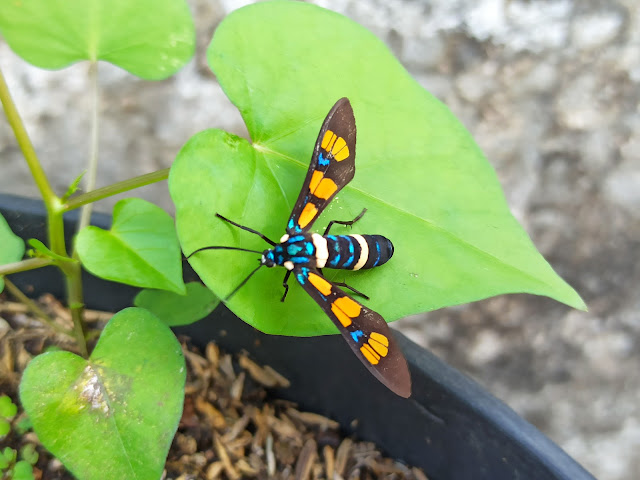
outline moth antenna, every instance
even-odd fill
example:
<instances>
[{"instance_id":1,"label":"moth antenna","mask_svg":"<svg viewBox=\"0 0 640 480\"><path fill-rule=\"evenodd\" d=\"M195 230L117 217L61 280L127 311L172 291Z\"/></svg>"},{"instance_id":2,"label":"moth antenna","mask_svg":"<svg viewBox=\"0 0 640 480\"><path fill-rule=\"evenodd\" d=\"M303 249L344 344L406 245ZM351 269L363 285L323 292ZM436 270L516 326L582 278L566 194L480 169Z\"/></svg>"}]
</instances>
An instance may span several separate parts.
<instances>
[{"instance_id":1,"label":"moth antenna","mask_svg":"<svg viewBox=\"0 0 640 480\"><path fill-rule=\"evenodd\" d=\"M251 272L234 290L228 295L223 299L223 302L228 302L228 301L239 289L245 285L248 281L263 265L261 262L260 265Z\"/></svg>"},{"instance_id":2,"label":"moth antenna","mask_svg":"<svg viewBox=\"0 0 640 480\"><path fill-rule=\"evenodd\" d=\"M203 247L198 249L194 251L186 257L187 259L194 255L196 253L205 250L212 250L216 249L229 250L234 250L247 252L260 254L260 255L264 252L235 247L221 246L209 246L207 247Z\"/></svg>"},{"instance_id":3,"label":"moth antenna","mask_svg":"<svg viewBox=\"0 0 640 480\"><path fill-rule=\"evenodd\" d=\"M267 237L263 234L249 227L244 226L234 222L221 215L217 213L216 214L217 217L241 229L249 232L259 236L265 241L271 245L275 247L276 243Z\"/></svg>"}]
</instances>

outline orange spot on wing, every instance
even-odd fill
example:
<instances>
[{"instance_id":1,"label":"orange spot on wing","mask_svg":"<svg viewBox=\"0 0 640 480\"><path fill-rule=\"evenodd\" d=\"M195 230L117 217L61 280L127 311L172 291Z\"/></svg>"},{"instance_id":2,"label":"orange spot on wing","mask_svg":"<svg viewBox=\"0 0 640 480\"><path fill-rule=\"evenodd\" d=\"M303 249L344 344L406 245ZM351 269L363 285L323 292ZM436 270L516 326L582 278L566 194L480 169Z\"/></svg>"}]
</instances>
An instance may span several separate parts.
<instances>
[{"instance_id":1,"label":"orange spot on wing","mask_svg":"<svg viewBox=\"0 0 640 480\"><path fill-rule=\"evenodd\" d=\"M315 196L322 199L328 199L336 192L338 188L336 184L332 179L328 178L323 178L319 183L316 189L312 191Z\"/></svg>"},{"instance_id":2,"label":"orange spot on wing","mask_svg":"<svg viewBox=\"0 0 640 480\"><path fill-rule=\"evenodd\" d=\"M310 273L308 277L311 284L315 286L322 295L327 296L331 293L332 286L328 281L316 274Z\"/></svg>"},{"instance_id":3,"label":"orange spot on wing","mask_svg":"<svg viewBox=\"0 0 640 480\"><path fill-rule=\"evenodd\" d=\"M333 302L331 306L332 311L344 327L348 327L352 323L352 319L357 317L361 311L361 306L349 297L340 297Z\"/></svg>"},{"instance_id":4,"label":"orange spot on wing","mask_svg":"<svg viewBox=\"0 0 640 480\"><path fill-rule=\"evenodd\" d=\"M337 161L341 161L349 157L349 150L346 144L346 141L341 137L339 137L333 146L331 152Z\"/></svg>"},{"instance_id":5,"label":"orange spot on wing","mask_svg":"<svg viewBox=\"0 0 640 480\"><path fill-rule=\"evenodd\" d=\"M311 180L310 179L309 190L312 194L322 179L323 177L323 173L317 170L313 172Z\"/></svg>"},{"instance_id":6,"label":"orange spot on wing","mask_svg":"<svg viewBox=\"0 0 640 480\"><path fill-rule=\"evenodd\" d=\"M334 134L333 133L331 130L327 130L324 135L321 143L321 147L326 150L330 140Z\"/></svg>"},{"instance_id":7,"label":"orange spot on wing","mask_svg":"<svg viewBox=\"0 0 640 480\"><path fill-rule=\"evenodd\" d=\"M332 132L332 136L329 141L327 145L326 149L328 152L332 152L334 144L336 141L338 137Z\"/></svg>"},{"instance_id":8,"label":"orange spot on wing","mask_svg":"<svg viewBox=\"0 0 640 480\"><path fill-rule=\"evenodd\" d=\"M386 357L386 356L388 352L388 341L386 345L370 337L368 343L381 357ZM385 340L387 340L385 336Z\"/></svg>"},{"instance_id":9,"label":"orange spot on wing","mask_svg":"<svg viewBox=\"0 0 640 480\"><path fill-rule=\"evenodd\" d=\"M373 365L377 365L379 362L380 358L373 350L369 345L365 344L360 349L361 352L366 359Z\"/></svg>"},{"instance_id":10,"label":"orange spot on wing","mask_svg":"<svg viewBox=\"0 0 640 480\"><path fill-rule=\"evenodd\" d=\"M389 346L389 342L388 338L384 335L377 332L371 332L369 336L372 339L388 347Z\"/></svg>"},{"instance_id":11,"label":"orange spot on wing","mask_svg":"<svg viewBox=\"0 0 640 480\"><path fill-rule=\"evenodd\" d=\"M351 325L352 323L351 318L347 315L340 309L336 306L335 302L331 305L331 309L334 314L345 328Z\"/></svg>"},{"instance_id":12,"label":"orange spot on wing","mask_svg":"<svg viewBox=\"0 0 640 480\"><path fill-rule=\"evenodd\" d=\"M334 156L335 160L340 161L344 160L349 157L349 148L345 144L344 148L340 149Z\"/></svg>"},{"instance_id":13,"label":"orange spot on wing","mask_svg":"<svg viewBox=\"0 0 640 480\"><path fill-rule=\"evenodd\" d=\"M298 223L301 228L305 228L315 217L318 211L317 207L311 203L307 203L302 211L298 220Z\"/></svg>"},{"instance_id":14,"label":"orange spot on wing","mask_svg":"<svg viewBox=\"0 0 640 480\"><path fill-rule=\"evenodd\" d=\"M335 155L340 151L346 146L346 142L342 137L338 137L332 148L332 154Z\"/></svg>"},{"instance_id":15,"label":"orange spot on wing","mask_svg":"<svg viewBox=\"0 0 640 480\"><path fill-rule=\"evenodd\" d=\"M360 315L361 310L361 306L357 302L350 298L345 296L339 298L334 301L334 305L341 310L352 319Z\"/></svg>"}]
</instances>

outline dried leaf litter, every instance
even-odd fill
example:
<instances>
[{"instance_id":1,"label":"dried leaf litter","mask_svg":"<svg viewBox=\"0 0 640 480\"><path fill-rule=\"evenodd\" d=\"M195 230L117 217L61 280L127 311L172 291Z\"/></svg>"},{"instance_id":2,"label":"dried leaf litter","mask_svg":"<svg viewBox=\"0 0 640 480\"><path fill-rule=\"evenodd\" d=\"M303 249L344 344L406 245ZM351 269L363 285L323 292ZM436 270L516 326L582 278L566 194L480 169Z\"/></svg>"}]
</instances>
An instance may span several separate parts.
<instances>
[{"instance_id":1,"label":"dried leaf litter","mask_svg":"<svg viewBox=\"0 0 640 480\"><path fill-rule=\"evenodd\" d=\"M326 479L330 480L353 479L428 479L421 470L384 457L372 443L342 437L338 423L319 414L301 411L293 403L271 397L267 389L289 386L288 380L270 367L256 364L245 354L233 356L223 352L211 342L202 354L185 339L181 339L188 370L183 414L166 462L163 478L180 480L201 479ZM4 322L0 331L0 382L2 391L16 400L19 377L28 361L46 345L56 343L68 348L68 341L48 329L35 327L19 304L0 300L0 319ZM60 479L73 478L56 459L51 457L39 444L35 434L31 432L21 436L14 435L4 439L0 445L18 448L25 443L36 443L41 458L33 471L37 479ZM67 322L65 315L54 300L45 297L43 304L48 313L55 312L61 322ZM88 316L102 323L110 315L90 312Z\"/></svg>"}]
</instances>

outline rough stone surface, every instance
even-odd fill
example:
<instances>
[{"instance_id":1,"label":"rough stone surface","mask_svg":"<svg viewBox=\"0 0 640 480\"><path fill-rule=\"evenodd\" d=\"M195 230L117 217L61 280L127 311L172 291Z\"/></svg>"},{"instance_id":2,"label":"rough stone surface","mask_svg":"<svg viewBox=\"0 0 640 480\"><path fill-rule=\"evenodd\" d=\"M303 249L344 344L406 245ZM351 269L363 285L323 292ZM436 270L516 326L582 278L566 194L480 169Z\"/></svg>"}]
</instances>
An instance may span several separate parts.
<instances>
[{"instance_id":1,"label":"rough stone surface","mask_svg":"<svg viewBox=\"0 0 640 480\"><path fill-rule=\"evenodd\" d=\"M324 0L317 3L348 15L381 37L422 85L444 101L468 127L498 172L512 211L559 274L579 291L591 309L589 313L574 311L548 299L522 295L505 296L405 319L395 325L418 343L429 348L456 367L466 372L556 441L599 479L626 480L640 478L640 368L640 115L640 8L635 0L511 0ZM242 122L206 67L204 51L216 24L232 9L249 2L229 0L190 0L198 24L199 56L173 78L157 83L142 82L109 65L101 65L102 100L99 186L168 166L181 146L193 133L212 126L243 134ZM46 169L59 192L83 169L88 148L88 104L86 64L59 72L44 72L24 64L4 44L0 44L0 64ZM37 195L6 122L0 122L1 192ZM165 183L137 193L171 209ZM102 201L99 208L107 211L115 201Z\"/></svg>"}]
</instances>

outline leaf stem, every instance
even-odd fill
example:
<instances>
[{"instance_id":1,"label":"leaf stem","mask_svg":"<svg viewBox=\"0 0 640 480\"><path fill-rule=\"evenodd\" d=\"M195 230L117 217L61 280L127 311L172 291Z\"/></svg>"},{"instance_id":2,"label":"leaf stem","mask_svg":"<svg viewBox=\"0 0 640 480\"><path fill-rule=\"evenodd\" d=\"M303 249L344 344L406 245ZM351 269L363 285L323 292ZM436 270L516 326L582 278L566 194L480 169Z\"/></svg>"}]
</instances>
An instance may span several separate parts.
<instances>
[{"instance_id":1,"label":"leaf stem","mask_svg":"<svg viewBox=\"0 0 640 480\"><path fill-rule=\"evenodd\" d=\"M0 266L0 276L12 274L36 269L53 264L54 260L50 258L42 258L36 258L28 259L17 262L1 265Z\"/></svg>"},{"instance_id":2,"label":"leaf stem","mask_svg":"<svg viewBox=\"0 0 640 480\"><path fill-rule=\"evenodd\" d=\"M72 197L63 206L64 211L69 211L80 207L86 204L100 200L124 192L167 179L169 174L169 168L153 172L129 179L79 195Z\"/></svg>"},{"instance_id":3,"label":"leaf stem","mask_svg":"<svg viewBox=\"0 0 640 480\"><path fill-rule=\"evenodd\" d=\"M34 301L29 298L14 284L6 277L4 280L8 291L19 301L25 305L38 318L47 325L58 333L73 337L71 333L53 321Z\"/></svg>"},{"instance_id":4,"label":"leaf stem","mask_svg":"<svg viewBox=\"0 0 640 480\"><path fill-rule=\"evenodd\" d=\"M98 63L95 61L91 61L88 74L91 86L92 105L91 120L91 138L89 159L85 179L85 191L91 191L95 190L98 161L99 115L98 116L99 102L98 73ZM92 203L86 203L82 208L80 218L77 227L78 232L90 223L90 219L92 210Z\"/></svg>"}]
</instances>

